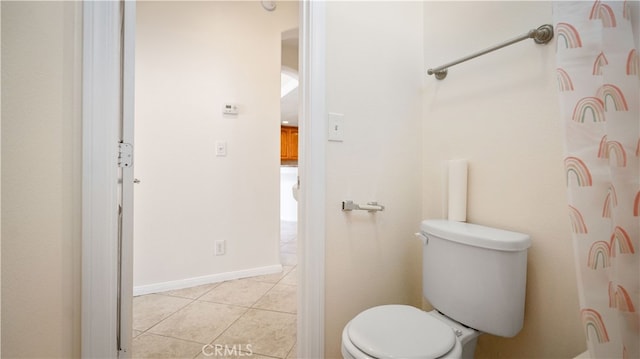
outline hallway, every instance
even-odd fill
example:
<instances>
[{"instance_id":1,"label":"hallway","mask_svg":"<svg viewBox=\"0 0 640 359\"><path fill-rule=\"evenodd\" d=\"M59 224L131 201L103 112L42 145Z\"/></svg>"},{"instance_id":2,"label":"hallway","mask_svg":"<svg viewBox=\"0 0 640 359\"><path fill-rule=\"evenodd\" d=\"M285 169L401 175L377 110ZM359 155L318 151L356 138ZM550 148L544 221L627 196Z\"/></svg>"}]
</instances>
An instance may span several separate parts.
<instances>
[{"instance_id":1,"label":"hallway","mask_svg":"<svg viewBox=\"0 0 640 359\"><path fill-rule=\"evenodd\" d=\"M251 355L256 358L295 358L297 287L296 266L285 266L282 273L216 283L178 290L141 296L134 298L133 341L133 358L191 358L222 357L214 353L216 346L222 351L227 348L227 355L223 358L233 358ZM203 349L206 344L213 344Z\"/></svg>"}]
</instances>

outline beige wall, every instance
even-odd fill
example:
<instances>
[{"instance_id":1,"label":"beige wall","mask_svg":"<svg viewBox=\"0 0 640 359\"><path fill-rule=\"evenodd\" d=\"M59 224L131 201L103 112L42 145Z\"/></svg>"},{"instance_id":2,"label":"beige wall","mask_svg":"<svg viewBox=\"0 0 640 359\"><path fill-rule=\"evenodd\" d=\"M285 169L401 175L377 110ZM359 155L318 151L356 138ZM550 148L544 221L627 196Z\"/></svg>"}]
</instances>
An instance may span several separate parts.
<instances>
[{"instance_id":1,"label":"beige wall","mask_svg":"<svg viewBox=\"0 0 640 359\"><path fill-rule=\"evenodd\" d=\"M515 338L509 339L486 335L480 337L476 353L479 358L509 357L514 358L569 358L583 351L586 345L580 324L572 244L568 219L563 168L563 139L555 76L555 40L545 47L528 40L452 68L443 82L428 76L424 95L423 156L423 217L443 217L442 191L443 162L450 159L464 158L469 160L468 221L531 234L533 244L529 250L527 290L524 328ZM483 48L503 41L546 23L552 23L551 2L428 2L424 7L425 68L434 67Z\"/></svg>"},{"instance_id":2,"label":"beige wall","mask_svg":"<svg viewBox=\"0 0 640 359\"><path fill-rule=\"evenodd\" d=\"M2 2L2 218L2 358L80 357L80 332L81 146L81 4L73 2Z\"/></svg>"},{"instance_id":3,"label":"beige wall","mask_svg":"<svg viewBox=\"0 0 640 359\"><path fill-rule=\"evenodd\" d=\"M136 130L135 176L141 180L135 191L134 286L160 286L164 283L279 265L280 109L281 36L284 31L298 26L298 4L294 2L279 2L274 12L265 11L258 1L198 1L192 2L138 2L137 7L136 60ZM223 116L222 107L225 102L238 104L241 112L236 116ZM214 240L226 240L226 255L214 256ZM227 157L216 157L215 142L227 142Z\"/></svg>"},{"instance_id":4,"label":"beige wall","mask_svg":"<svg viewBox=\"0 0 640 359\"><path fill-rule=\"evenodd\" d=\"M424 78L424 70L552 20L550 3L426 3L389 8L387 4L329 3L328 110L345 113L348 126L344 144L329 144L328 166L326 355L339 358L339 336L344 324L359 311L379 303L419 303L420 246L411 238L421 217L443 217L441 186L443 160L466 157L470 162L469 221L531 233L534 244L530 251L525 329L514 339L482 336L477 350L478 357L570 357L585 349L584 338L578 320L574 270L561 163L562 146L555 89L553 46L541 47L528 41L453 68L444 82L427 77L422 120L417 95ZM2 286L2 357L80 357L80 130L79 101L80 39L77 3L1 2L2 62L2 177L1 246ZM380 200L388 209L374 218L364 214L345 215L339 211L339 202L349 197L357 201ZM383 140L392 141L386 153L379 148ZM411 134L418 131L422 121L422 141ZM422 160L422 176L417 174L419 156Z\"/></svg>"},{"instance_id":5,"label":"beige wall","mask_svg":"<svg viewBox=\"0 0 640 359\"><path fill-rule=\"evenodd\" d=\"M345 115L344 142L327 142L326 223L326 255L325 358L340 358L341 333L345 324L359 312L371 306L390 303L420 304L420 271L421 245L412 235L419 229L420 211L420 153L421 93L423 82L422 37L422 3L416 2L327 2L327 108L329 112L341 113ZM341 211L341 201L348 199L361 203L377 201L386 206L385 211L373 215L363 211L345 213Z\"/></svg>"},{"instance_id":6,"label":"beige wall","mask_svg":"<svg viewBox=\"0 0 640 359\"><path fill-rule=\"evenodd\" d=\"M281 54L282 58L282 66L285 66L293 70L298 71L298 56L299 50L297 45L293 45L283 41L282 44Z\"/></svg>"},{"instance_id":7,"label":"beige wall","mask_svg":"<svg viewBox=\"0 0 640 359\"><path fill-rule=\"evenodd\" d=\"M298 46L299 38L299 29L297 26L296 28L286 29L282 32L281 39L282 39L281 44L281 65L288 68L293 70L298 71L298 65L299 51Z\"/></svg>"}]
</instances>

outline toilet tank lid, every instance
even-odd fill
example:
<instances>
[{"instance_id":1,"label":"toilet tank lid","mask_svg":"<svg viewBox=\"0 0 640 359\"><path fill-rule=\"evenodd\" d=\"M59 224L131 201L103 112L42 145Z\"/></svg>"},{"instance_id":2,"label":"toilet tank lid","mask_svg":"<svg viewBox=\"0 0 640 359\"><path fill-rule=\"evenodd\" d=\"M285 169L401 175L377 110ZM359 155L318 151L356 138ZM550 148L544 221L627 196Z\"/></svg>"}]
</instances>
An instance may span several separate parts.
<instances>
[{"instance_id":1,"label":"toilet tank lid","mask_svg":"<svg viewBox=\"0 0 640 359\"><path fill-rule=\"evenodd\" d=\"M526 250L531 244L530 235L474 224L445 220L436 219L422 221L421 230L424 234L433 236L467 245L484 248L505 251L517 251Z\"/></svg>"}]
</instances>

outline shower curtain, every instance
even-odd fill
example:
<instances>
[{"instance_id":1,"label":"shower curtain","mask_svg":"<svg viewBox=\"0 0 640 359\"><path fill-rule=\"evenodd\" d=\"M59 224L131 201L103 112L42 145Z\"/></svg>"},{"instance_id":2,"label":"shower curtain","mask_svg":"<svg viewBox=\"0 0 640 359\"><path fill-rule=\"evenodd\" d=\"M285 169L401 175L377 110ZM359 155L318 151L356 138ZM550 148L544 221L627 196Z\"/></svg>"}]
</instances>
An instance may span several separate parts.
<instances>
[{"instance_id":1,"label":"shower curtain","mask_svg":"<svg viewBox=\"0 0 640 359\"><path fill-rule=\"evenodd\" d=\"M574 2L555 2L553 7L556 38L557 79L565 132L565 164L574 251L577 271L581 318L591 358L640 358L640 216L640 168L639 54L634 47L630 8L627 1Z\"/></svg>"}]
</instances>

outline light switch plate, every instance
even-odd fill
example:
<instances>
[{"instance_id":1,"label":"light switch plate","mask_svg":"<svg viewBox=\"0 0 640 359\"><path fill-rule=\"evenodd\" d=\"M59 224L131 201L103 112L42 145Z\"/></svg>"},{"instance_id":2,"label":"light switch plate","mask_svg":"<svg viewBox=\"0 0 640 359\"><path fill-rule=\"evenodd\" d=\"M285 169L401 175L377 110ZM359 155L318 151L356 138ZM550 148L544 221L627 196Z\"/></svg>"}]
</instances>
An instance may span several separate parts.
<instances>
[{"instance_id":1,"label":"light switch plate","mask_svg":"<svg viewBox=\"0 0 640 359\"><path fill-rule=\"evenodd\" d=\"M216 156L221 157L225 157L227 154L227 146L226 142L216 142L215 144L215 148Z\"/></svg>"},{"instance_id":2,"label":"light switch plate","mask_svg":"<svg viewBox=\"0 0 640 359\"><path fill-rule=\"evenodd\" d=\"M344 114L334 113L328 113L328 140L335 142L344 142Z\"/></svg>"}]
</instances>

